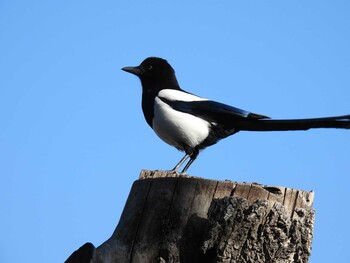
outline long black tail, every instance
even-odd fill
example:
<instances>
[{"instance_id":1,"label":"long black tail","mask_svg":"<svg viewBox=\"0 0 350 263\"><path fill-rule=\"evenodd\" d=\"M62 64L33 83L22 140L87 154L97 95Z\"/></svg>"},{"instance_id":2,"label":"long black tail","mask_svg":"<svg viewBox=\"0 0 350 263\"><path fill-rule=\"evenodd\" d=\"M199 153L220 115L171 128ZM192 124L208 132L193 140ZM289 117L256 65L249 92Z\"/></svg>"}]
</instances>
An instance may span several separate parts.
<instances>
[{"instance_id":1,"label":"long black tail","mask_svg":"<svg viewBox=\"0 0 350 263\"><path fill-rule=\"evenodd\" d=\"M247 119L243 120L238 123L239 130L252 131L277 131L300 130L306 130L316 128L335 128L350 129L350 115L346 115L342 116L330 117L321 118L299 119L280 120L260 119Z\"/></svg>"}]
</instances>

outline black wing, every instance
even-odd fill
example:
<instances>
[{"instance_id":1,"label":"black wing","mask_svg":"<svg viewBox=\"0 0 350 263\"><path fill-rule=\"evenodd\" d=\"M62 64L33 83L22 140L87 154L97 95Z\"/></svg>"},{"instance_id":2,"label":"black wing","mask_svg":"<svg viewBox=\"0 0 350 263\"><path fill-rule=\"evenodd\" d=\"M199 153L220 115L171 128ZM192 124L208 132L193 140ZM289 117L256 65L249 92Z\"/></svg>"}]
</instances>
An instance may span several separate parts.
<instances>
[{"instance_id":1,"label":"black wing","mask_svg":"<svg viewBox=\"0 0 350 263\"><path fill-rule=\"evenodd\" d=\"M229 105L214 101L209 100L193 101L189 101L169 100L163 97L158 97L163 101L175 110L190 114L201 118L209 122L221 123L223 124L229 122L238 121L244 119L265 119L270 117L262 115L257 114L240 109Z\"/></svg>"}]
</instances>

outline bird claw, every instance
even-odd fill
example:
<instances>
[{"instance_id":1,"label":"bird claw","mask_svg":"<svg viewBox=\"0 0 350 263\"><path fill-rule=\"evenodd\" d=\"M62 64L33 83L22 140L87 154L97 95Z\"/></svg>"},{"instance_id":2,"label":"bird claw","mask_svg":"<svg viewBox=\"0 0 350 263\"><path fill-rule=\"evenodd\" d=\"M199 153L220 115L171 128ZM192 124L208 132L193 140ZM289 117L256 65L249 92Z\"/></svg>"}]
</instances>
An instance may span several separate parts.
<instances>
[{"instance_id":1,"label":"bird claw","mask_svg":"<svg viewBox=\"0 0 350 263\"><path fill-rule=\"evenodd\" d=\"M190 175L186 172L178 172L177 170L173 169L171 170L167 170L165 171L169 174L176 174L177 177L190 177Z\"/></svg>"}]
</instances>

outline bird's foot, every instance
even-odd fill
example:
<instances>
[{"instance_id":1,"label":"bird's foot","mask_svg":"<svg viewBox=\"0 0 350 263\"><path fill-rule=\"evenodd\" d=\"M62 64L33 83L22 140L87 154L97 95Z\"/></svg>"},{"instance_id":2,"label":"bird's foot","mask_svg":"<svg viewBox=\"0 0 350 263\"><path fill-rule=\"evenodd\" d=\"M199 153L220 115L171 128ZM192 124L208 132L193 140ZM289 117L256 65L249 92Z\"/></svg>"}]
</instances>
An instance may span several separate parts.
<instances>
[{"instance_id":1,"label":"bird's foot","mask_svg":"<svg viewBox=\"0 0 350 263\"><path fill-rule=\"evenodd\" d=\"M180 172L176 171L178 170L173 169L171 170L166 170L167 173L172 174L176 174L177 177L190 177L190 175L186 172L182 172L184 171Z\"/></svg>"},{"instance_id":2,"label":"bird's foot","mask_svg":"<svg viewBox=\"0 0 350 263\"><path fill-rule=\"evenodd\" d=\"M185 172L178 173L178 176L180 177L187 178L191 176L186 172Z\"/></svg>"},{"instance_id":3,"label":"bird's foot","mask_svg":"<svg viewBox=\"0 0 350 263\"><path fill-rule=\"evenodd\" d=\"M173 169L171 170L166 170L167 173L173 174L173 173L179 176L180 174L177 170Z\"/></svg>"}]
</instances>

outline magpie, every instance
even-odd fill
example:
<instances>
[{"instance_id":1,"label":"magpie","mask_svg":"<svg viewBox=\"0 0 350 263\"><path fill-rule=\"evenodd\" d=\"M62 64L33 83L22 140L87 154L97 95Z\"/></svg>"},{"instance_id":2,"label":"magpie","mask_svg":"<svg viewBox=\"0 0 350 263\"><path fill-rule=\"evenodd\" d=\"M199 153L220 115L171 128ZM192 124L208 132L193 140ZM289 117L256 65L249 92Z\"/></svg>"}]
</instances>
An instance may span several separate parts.
<instances>
[{"instance_id":1,"label":"magpie","mask_svg":"<svg viewBox=\"0 0 350 263\"><path fill-rule=\"evenodd\" d=\"M127 67L123 67L122 70L135 75L141 80L142 90L142 110L147 123L163 141L181 151L185 152L184 156L171 171L177 173L179 168L190 158L181 173L185 173L190 166L199 155L199 151L218 142L220 140L241 131L273 131L306 130L314 128L339 128L350 129L350 115L332 117L305 119L283 119L279 120L271 119L264 115L254 113L201 97L188 92L180 88L173 68L166 60L158 57L147 57L139 66Z\"/></svg>"}]
</instances>

